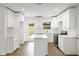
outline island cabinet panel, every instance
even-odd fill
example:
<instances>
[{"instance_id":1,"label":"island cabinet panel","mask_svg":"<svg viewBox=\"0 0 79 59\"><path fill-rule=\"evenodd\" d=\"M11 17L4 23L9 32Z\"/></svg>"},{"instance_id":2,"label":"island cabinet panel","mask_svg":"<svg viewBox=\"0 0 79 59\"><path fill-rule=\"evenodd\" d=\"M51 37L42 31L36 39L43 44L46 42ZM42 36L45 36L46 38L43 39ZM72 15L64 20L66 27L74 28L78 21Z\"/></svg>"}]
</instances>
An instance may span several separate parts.
<instances>
[{"instance_id":1,"label":"island cabinet panel","mask_svg":"<svg viewBox=\"0 0 79 59\"><path fill-rule=\"evenodd\" d=\"M46 38L41 39L43 38L38 38L40 39L35 39L35 47L34 52L35 54L33 55L38 56L44 56L48 54L47 45L48 47L47 40Z\"/></svg>"}]
</instances>

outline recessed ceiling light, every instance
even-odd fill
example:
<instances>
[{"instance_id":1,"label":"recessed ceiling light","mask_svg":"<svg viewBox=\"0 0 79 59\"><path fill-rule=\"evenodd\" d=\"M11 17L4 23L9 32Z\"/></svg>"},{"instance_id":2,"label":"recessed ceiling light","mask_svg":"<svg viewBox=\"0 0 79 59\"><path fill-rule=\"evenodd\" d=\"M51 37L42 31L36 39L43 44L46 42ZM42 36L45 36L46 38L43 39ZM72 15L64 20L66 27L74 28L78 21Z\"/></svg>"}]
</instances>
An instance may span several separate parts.
<instances>
[{"instance_id":1,"label":"recessed ceiling light","mask_svg":"<svg viewBox=\"0 0 79 59\"><path fill-rule=\"evenodd\" d=\"M22 9L23 11L25 10L23 9Z\"/></svg>"},{"instance_id":2,"label":"recessed ceiling light","mask_svg":"<svg viewBox=\"0 0 79 59\"><path fill-rule=\"evenodd\" d=\"M55 11L58 11L58 9L55 9Z\"/></svg>"}]
</instances>

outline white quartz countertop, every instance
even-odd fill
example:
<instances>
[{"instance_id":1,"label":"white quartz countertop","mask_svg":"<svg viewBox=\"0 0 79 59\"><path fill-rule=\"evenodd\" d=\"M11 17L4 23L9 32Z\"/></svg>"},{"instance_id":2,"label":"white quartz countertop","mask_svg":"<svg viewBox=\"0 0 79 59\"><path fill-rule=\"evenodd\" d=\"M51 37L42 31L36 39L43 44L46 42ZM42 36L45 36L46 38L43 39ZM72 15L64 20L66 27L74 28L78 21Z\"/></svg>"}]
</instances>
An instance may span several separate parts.
<instances>
[{"instance_id":1,"label":"white quartz countertop","mask_svg":"<svg viewBox=\"0 0 79 59\"><path fill-rule=\"evenodd\" d=\"M34 34L29 37L30 38L49 38L44 34Z\"/></svg>"},{"instance_id":2,"label":"white quartz countertop","mask_svg":"<svg viewBox=\"0 0 79 59\"><path fill-rule=\"evenodd\" d=\"M75 35L71 36L73 35L59 35L59 37L76 37L74 38L78 37Z\"/></svg>"}]
</instances>

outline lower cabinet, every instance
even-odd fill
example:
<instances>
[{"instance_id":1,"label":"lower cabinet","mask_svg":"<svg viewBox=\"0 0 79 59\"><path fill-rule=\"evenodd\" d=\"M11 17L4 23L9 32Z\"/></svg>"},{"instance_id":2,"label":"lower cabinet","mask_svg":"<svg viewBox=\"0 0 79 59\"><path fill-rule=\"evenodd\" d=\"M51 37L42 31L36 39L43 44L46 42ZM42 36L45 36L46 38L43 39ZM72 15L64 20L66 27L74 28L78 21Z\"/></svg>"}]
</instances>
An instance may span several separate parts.
<instances>
[{"instance_id":1,"label":"lower cabinet","mask_svg":"<svg viewBox=\"0 0 79 59\"><path fill-rule=\"evenodd\" d=\"M58 46L64 54L69 55L77 55L77 51L78 53L77 48L77 41L76 37L63 37L59 36L58 45Z\"/></svg>"},{"instance_id":2,"label":"lower cabinet","mask_svg":"<svg viewBox=\"0 0 79 59\"><path fill-rule=\"evenodd\" d=\"M14 37L7 37L6 42L6 53L13 53L16 49L20 47L19 44L18 40Z\"/></svg>"},{"instance_id":3,"label":"lower cabinet","mask_svg":"<svg viewBox=\"0 0 79 59\"><path fill-rule=\"evenodd\" d=\"M48 45L47 38L37 38L35 39L34 48L34 55L37 56L46 56L48 53Z\"/></svg>"},{"instance_id":4,"label":"lower cabinet","mask_svg":"<svg viewBox=\"0 0 79 59\"><path fill-rule=\"evenodd\" d=\"M78 51L78 56L79 54L79 39L78 37L77 43Z\"/></svg>"}]
</instances>

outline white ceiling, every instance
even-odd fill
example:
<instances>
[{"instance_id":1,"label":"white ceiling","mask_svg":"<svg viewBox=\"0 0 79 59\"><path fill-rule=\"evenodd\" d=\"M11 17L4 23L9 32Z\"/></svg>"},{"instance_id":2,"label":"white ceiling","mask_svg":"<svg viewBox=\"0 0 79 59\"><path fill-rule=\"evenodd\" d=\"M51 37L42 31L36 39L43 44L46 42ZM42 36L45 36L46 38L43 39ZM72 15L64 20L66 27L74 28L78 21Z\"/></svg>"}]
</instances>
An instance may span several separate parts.
<instances>
[{"instance_id":1,"label":"white ceiling","mask_svg":"<svg viewBox=\"0 0 79 59\"><path fill-rule=\"evenodd\" d=\"M47 16L45 17L50 16L55 16L62 12L64 10L68 8L79 4L74 3L76 4L72 3L45 3L41 4L35 3L8 3L4 4L0 4L6 6L10 8L15 11L19 11L23 13L24 13L25 16ZM23 9L25 10L22 10ZM56 9L58 10L55 10Z\"/></svg>"}]
</instances>

